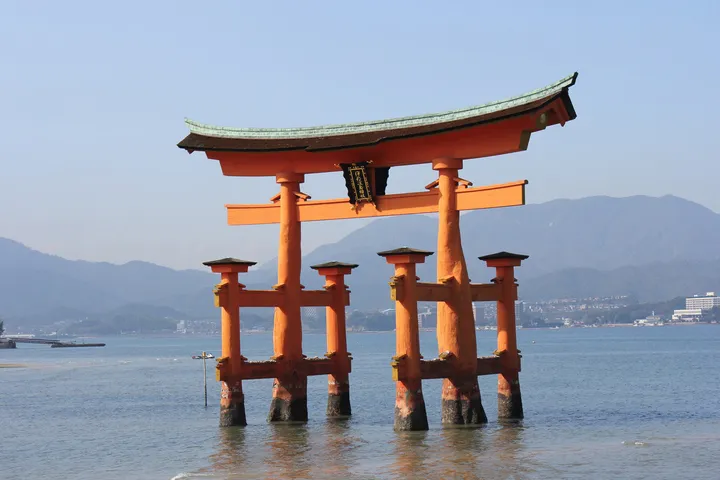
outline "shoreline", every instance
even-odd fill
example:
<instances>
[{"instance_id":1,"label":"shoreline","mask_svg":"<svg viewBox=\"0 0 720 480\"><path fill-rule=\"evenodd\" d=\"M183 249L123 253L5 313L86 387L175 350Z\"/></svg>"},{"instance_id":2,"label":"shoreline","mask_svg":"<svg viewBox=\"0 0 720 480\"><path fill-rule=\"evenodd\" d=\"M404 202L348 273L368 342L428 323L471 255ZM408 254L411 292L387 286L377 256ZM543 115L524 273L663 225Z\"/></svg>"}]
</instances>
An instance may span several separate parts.
<instances>
[{"instance_id":1,"label":"shoreline","mask_svg":"<svg viewBox=\"0 0 720 480\"><path fill-rule=\"evenodd\" d=\"M617 328L640 327L687 327L703 325L713 325L720 326L720 323L702 322L687 322L685 323L666 323L663 325L636 325L627 323L577 326L568 327L564 326L558 328L550 327L522 327L518 326L517 330L562 330L586 328ZM111 334L100 336L88 337L90 336L77 337L86 339L93 338L133 337L148 338L172 338L195 337L220 337L220 333L196 334L180 334L166 332L168 333L145 333L123 334ZM347 330L347 334L354 333L384 333L395 332L395 328L391 330ZM263 335L272 334L272 331L262 331L254 330L246 331L240 330L243 335ZM315 330L302 331L305 334L325 334L325 331ZM420 328L419 330L425 332L431 332L436 331L436 328ZM490 328L476 328L475 331L497 331Z\"/></svg>"}]
</instances>

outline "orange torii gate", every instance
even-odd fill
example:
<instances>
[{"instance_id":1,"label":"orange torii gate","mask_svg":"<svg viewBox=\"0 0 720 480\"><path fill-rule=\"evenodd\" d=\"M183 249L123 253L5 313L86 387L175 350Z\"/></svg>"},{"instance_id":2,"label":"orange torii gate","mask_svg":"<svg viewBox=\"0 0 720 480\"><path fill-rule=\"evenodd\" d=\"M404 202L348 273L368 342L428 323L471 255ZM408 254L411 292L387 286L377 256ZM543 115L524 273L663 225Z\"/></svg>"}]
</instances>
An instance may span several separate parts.
<instances>
[{"instance_id":1,"label":"orange torii gate","mask_svg":"<svg viewBox=\"0 0 720 480\"><path fill-rule=\"evenodd\" d=\"M238 282L238 273L246 272L255 262L227 258L204 263L222 276L215 291L217 304L222 310L222 358L218 359L217 376L222 383L221 426L246 425L242 379L275 378L269 421L306 421L308 417L306 392L308 375L329 374L328 416L350 416L349 383L351 357L347 350L345 327L345 306L349 305L349 291L343 279L356 265L334 262L312 266L327 280L323 290L307 291L301 284L301 222L430 213L439 213L437 283L420 283L415 275L415 265L433 253L406 248L378 253L396 268L391 283L392 298L396 301L397 353L392 365L397 387L394 428L402 430L428 429L421 384L422 379L443 378L441 422L451 424L477 424L486 422L476 376L498 373L499 417L523 418L518 375L521 360L516 345L514 303L518 295L513 271L527 256L503 252L479 258L497 271L491 284L470 284L461 242L459 222L460 211L525 205L525 181L478 187L459 176L464 160L527 150L531 134L557 124L563 125L577 117L568 93L578 74L573 74L551 85L508 100L448 112L371 122L304 128L233 128L209 126L186 120L191 133L177 145L188 152L203 151L209 159L218 160L224 176L274 176L281 189L267 204L226 205L229 225L279 224L278 282L271 290L251 291ZM241 356L239 307L274 307L273 356L269 361L253 362ZM328 351L324 358L308 358L302 353L301 306L326 306ZM498 305L498 350L490 357L477 357L472 301L496 301ZM391 167L430 163L438 176L423 192L385 194ZM438 305L437 331L439 358L424 362L419 351L417 301L435 301ZM346 199L314 200L300 190L306 174L342 171L348 192Z\"/></svg>"}]
</instances>

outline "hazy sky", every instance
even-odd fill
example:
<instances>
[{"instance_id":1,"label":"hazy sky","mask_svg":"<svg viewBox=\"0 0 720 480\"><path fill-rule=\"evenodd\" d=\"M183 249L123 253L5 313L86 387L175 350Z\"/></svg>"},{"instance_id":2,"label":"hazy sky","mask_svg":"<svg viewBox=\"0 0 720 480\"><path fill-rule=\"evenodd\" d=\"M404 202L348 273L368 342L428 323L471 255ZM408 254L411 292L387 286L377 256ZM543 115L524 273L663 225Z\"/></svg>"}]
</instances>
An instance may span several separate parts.
<instances>
[{"instance_id":1,"label":"hazy sky","mask_svg":"<svg viewBox=\"0 0 720 480\"><path fill-rule=\"evenodd\" d=\"M118 262L140 259L179 268L198 268L201 261L229 255L263 261L275 256L277 227L227 227L224 203L264 203L279 190L273 180L223 177L217 164L200 153L189 155L175 146L187 133L183 117L219 125L268 127L301 126L368 120L453 109L501 99L541 87L579 70L580 76L570 93L579 116L575 121L534 134L527 152L466 162L462 176L480 185L528 178L528 203L601 194L614 196L676 194L720 211L719 161L720 1L517 1L513 2L481 1L149 1L101 2L5 0L0 13L0 234L40 250L70 258ZM305 250L340 238L362 221L308 223L302 232ZM428 166L393 169L389 191L417 191L436 177ZM309 176L302 190L316 198L345 196L341 175Z\"/></svg>"}]
</instances>

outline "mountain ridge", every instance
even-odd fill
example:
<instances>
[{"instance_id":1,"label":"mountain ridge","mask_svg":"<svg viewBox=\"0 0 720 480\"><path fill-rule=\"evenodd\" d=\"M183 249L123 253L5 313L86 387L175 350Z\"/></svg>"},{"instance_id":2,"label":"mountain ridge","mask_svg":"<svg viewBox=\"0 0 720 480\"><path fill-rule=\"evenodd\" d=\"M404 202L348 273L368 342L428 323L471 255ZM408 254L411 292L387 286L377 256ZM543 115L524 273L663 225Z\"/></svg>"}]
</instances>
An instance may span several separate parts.
<instances>
[{"instance_id":1,"label":"mountain ridge","mask_svg":"<svg viewBox=\"0 0 720 480\"><path fill-rule=\"evenodd\" d=\"M530 258L517 270L521 298L535 299L595 295L605 292L632 293L640 299L656 300L716 289L720 281L712 267L720 264L720 215L701 205L672 195L657 197L638 195L629 197L596 196L579 199L558 199L543 203L510 208L467 212L460 217L463 243L470 276L474 282L486 282L495 275L476 257L501 250L529 254ZM170 308L191 318L210 318L216 314L212 302L211 288L218 280L214 274L192 269L178 270L144 261L132 261L121 264L66 259L32 249L14 240L0 238L0 316L23 318L70 315L86 313L96 315L133 304ZM320 288L324 280L308 266L334 260L360 264L346 280L352 289L353 307L370 309L390 306L386 280L392 275L392 267L375 253L381 250L405 246L436 251L437 217L431 215L380 218L350 233L342 239L310 251L303 258L302 282L309 288ZM276 280L276 260L270 260L243 275L243 282L250 288L269 288ZM422 280L431 282L435 277L434 255L417 269Z\"/></svg>"}]
</instances>

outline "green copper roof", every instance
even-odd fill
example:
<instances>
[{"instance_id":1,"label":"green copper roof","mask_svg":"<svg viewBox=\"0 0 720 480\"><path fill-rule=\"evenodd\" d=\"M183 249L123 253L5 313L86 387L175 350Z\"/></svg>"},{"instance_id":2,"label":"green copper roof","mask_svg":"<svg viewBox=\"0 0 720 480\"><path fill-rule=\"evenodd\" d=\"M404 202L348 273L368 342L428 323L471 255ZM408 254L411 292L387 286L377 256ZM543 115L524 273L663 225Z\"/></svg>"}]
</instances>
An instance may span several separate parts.
<instances>
[{"instance_id":1,"label":"green copper roof","mask_svg":"<svg viewBox=\"0 0 720 480\"><path fill-rule=\"evenodd\" d=\"M184 120L192 133L208 137L214 137L234 139L289 139L322 137L357 134L380 131L410 128L456 121L489 114L541 100L558 94L575 83L577 72L552 84L525 94L505 100L493 102L478 106L437 113L374 121L312 127L290 128L238 128L215 126L203 124L188 119Z\"/></svg>"}]
</instances>

